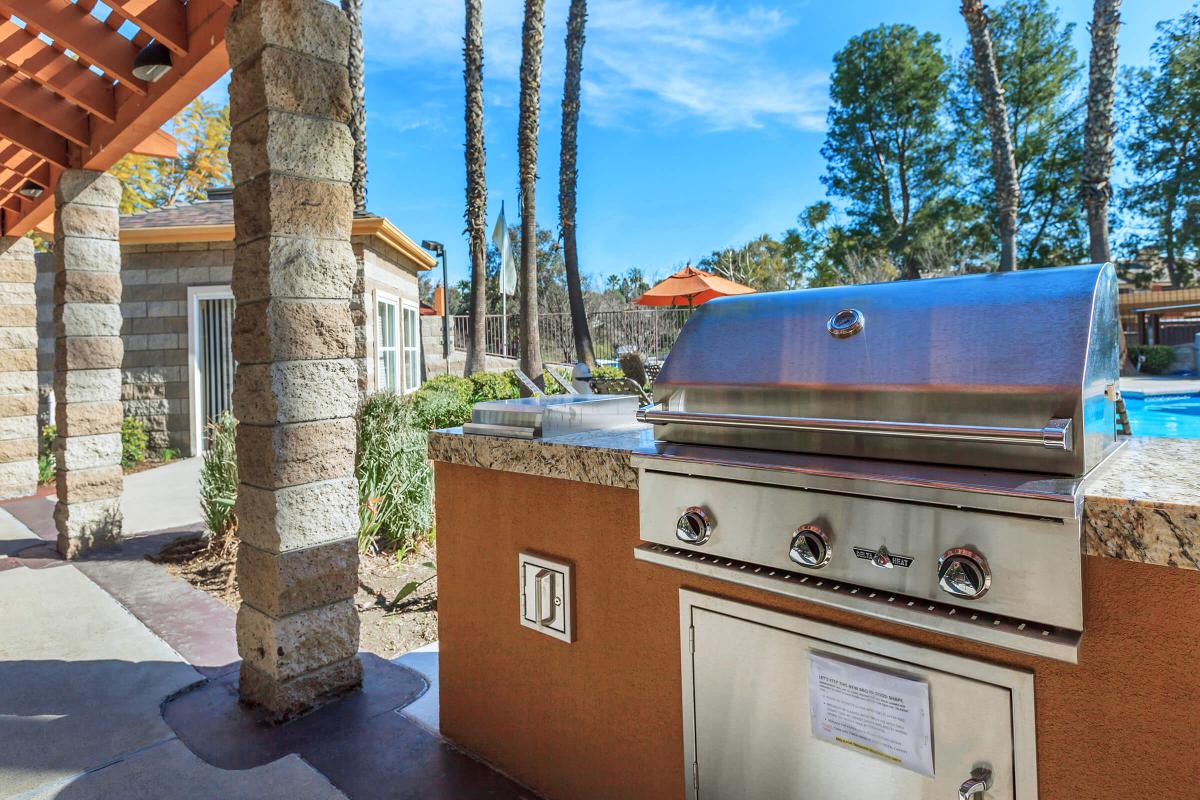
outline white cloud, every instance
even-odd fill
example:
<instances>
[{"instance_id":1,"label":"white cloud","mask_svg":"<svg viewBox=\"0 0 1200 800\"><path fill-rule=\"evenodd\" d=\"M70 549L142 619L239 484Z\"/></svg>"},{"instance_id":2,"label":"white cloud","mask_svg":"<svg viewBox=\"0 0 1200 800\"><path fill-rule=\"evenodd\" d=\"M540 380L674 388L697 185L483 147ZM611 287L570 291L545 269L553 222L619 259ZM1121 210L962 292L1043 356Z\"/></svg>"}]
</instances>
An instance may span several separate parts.
<instances>
[{"instance_id":1,"label":"white cloud","mask_svg":"<svg viewBox=\"0 0 1200 800\"><path fill-rule=\"evenodd\" d=\"M758 128L771 124L822 131L825 121L827 76L823 73L795 74L771 59L770 45L796 23L779 9L762 6L738 9L715 5L692 5L683 0L605 0L591 4L584 61L584 112L593 123L605 127L632 127L689 122L714 130ZM400 14L394 3L368 3L364 9L369 69L425 67L443 71L446 78L459 75L464 21L462 0L429 0L406 5ZM484 3L485 75L489 85L489 101L514 99L520 58L522 6L519 0L503 3ZM542 86L551 97L560 90L567 0L549 0L546 11L547 29Z\"/></svg>"}]
</instances>

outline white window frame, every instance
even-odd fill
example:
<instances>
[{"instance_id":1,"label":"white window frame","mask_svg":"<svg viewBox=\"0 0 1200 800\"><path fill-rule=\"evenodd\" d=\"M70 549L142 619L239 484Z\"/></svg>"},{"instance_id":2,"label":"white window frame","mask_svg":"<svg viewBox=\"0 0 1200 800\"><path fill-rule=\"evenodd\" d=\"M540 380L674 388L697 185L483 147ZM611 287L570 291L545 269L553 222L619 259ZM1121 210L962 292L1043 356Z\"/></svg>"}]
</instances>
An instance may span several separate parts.
<instances>
[{"instance_id":1,"label":"white window frame","mask_svg":"<svg viewBox=\"0 0 1200 800\"><path fill-rule=\"evenodd\" d=\"M401 305L398 297L376 290L374 313L375 353L374 357L375 375L375 387L377 391L389 390L400 393L400 387L403 380ZM383 317L380 307L384 305L391 306L393 310L392 346L384 346L382 333ZM395 355L396 374L391 385L386 385L389 376L384 374L384 356L388 351Z\"/></svg>"},{"instance_id":2,"label":"white window frame","mask_svg":"<svg viewBox=\"0 0 1200 800\"><path fill-rule=\"evenodd\" d=\"M402 392L406 394L419 388L421 382L420 361L421 339L421 322L419 305L407 300L402 300L400 307L400 316L398 320L400 331L399 343L403 353L403 358L398 362L401 375ZM410 343L406 338L407 330L404 315L409 312L413 314L414 324L414 341ZM414 379L411 386L408 382L408 366L411 362Z\"/></svg>"},{"instance_id":3,"label":"white window frame","mask_svg":"<svg viewBox=\"0 0 1200 800\"><path fill-rule=\"evenodd\" d=\"M216 285L214 286L191 286L187 288L188 364L189 415L191 433L190 456L201 456L203 451L205 421L202 411L202 378L199 359L201 330L199 324L199 309L201 300L235 299L230 285Z\"/></svg>"}]
</instances>

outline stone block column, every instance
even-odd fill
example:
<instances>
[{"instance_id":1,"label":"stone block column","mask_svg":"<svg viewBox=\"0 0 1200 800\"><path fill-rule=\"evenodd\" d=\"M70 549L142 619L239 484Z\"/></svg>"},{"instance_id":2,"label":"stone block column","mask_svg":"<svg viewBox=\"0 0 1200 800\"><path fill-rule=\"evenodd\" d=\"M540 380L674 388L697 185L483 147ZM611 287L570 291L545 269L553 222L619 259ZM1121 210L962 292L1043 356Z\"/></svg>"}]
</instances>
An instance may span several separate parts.
<instances>
[{"instance_id":1,"label":"stone block column","mask_svg":"<svg viewBox=\"0 0 1200 800\"><path fill-rule=\"evenodd\" d=\"M123 487L120 432L122 417L121 392L121 363L123 357L118 203L122 192L119 181L105 173L86 170L65 170L56 189L54 264L54 376L56 437L55 442L57 497L55 512L59 551L65 558L77 558L93 549L118 544L122 525L120 501Z\"/></svg>"},{"instance_id":2,"label":"stone block column","mask_svg":"<svg viewBox=\"0 0 1200 800\"><path fill-rule=\"evenodd\" d=\"M241 699L278 722L361 685L362 667L357 655L360 624L352 601L357 585L357 495L354 475L358 373L350 300L357 267L350 240L353 210L348 70L349 26L340 8L322 0L244 0L232 13L226 34L233 76L230 86L236 244L232 286L236 301L232 346L237 363L233 394L240 482L236 511L240 544L237 568L242 602L237 620Z\"/></svg>"},{"instance_id":3,"label":"stone block column","mask_svg":"<svg viewBox=\"0 0 1200 800\"><path fill-rule=\"evenodd\" d=\"M34 494L37 487L38 428L37 423L37 346L35 285L36 271L32 239L0 236L0 500Z\"/></svg>"}]
</instances>

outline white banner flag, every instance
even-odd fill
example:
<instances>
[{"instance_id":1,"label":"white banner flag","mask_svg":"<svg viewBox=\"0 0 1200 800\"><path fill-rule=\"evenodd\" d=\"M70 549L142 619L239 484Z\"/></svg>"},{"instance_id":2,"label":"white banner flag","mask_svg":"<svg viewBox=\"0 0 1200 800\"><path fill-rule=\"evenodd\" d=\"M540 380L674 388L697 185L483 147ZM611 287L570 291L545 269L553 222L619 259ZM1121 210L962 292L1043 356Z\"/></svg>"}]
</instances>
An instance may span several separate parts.
<instances>
[{"instance_id":1,"label":"white banner flag","mask_svg":"<svg viewBox=\"0 0 1200 800\"><path fill-rule=\"evenodd\" d=\"M513 249L505 217L503 203L502 208L493 233L493 242L499 252L501 261L499 279L500 290L502 294L510 296L515 294L517 286L517 272L513 255Z\"/></svg>"}]
</instances>

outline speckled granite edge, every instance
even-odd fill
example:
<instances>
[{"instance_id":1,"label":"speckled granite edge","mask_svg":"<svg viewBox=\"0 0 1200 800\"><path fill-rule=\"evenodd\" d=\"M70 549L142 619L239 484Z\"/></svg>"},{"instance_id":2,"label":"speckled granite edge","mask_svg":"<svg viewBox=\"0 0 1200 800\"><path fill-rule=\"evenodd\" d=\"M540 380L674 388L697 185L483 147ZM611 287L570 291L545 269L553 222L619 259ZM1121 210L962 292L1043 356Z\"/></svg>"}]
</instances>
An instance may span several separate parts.
<instances>
[{"instance_id":1,"label":"speckled granite edge","mask_svg":"<svg viewBox=\"0 0 1200 800\"><path fill-rule=\"evenodd\" d=\"M1083 553L1091 555L1200 571L1200 440L1160 439L1135 439L1100 467L1084 487ZM631 489L638 487L637 471L630 464L630 451L653 442L652 427L639 425L610 431L561 437L551 440L528 440L466 435L459 428L430 434L429 457L435 461Z\"/></svg>"},{"instance_id":2,"label":"speckled granite edge","mask_svg":"<svg viewBox=\"0 0 1200 800\"><path fill-rule=\"evenodd\" d=\"M1099 467L1084 487L1083 551L1088 554L1200 571L1200 440L1188 439L1144 438L1132 440L1120 451Z\"/></svg>"},{"instance_id":3,"label":"speckled granite edge","mask_svg":"<svg viewBox=\"0 0 1200 800\"><path fill-rule=\"evenodd\" d=\"M550 440L532 440L463 434L460 428L430 433L428 449L430 459L455 464L632 489L638 488L637 470L631 466L630 451L653 442L652 428L644 424L616 430L560 437Z\"/></svg>"}]
</instances>

